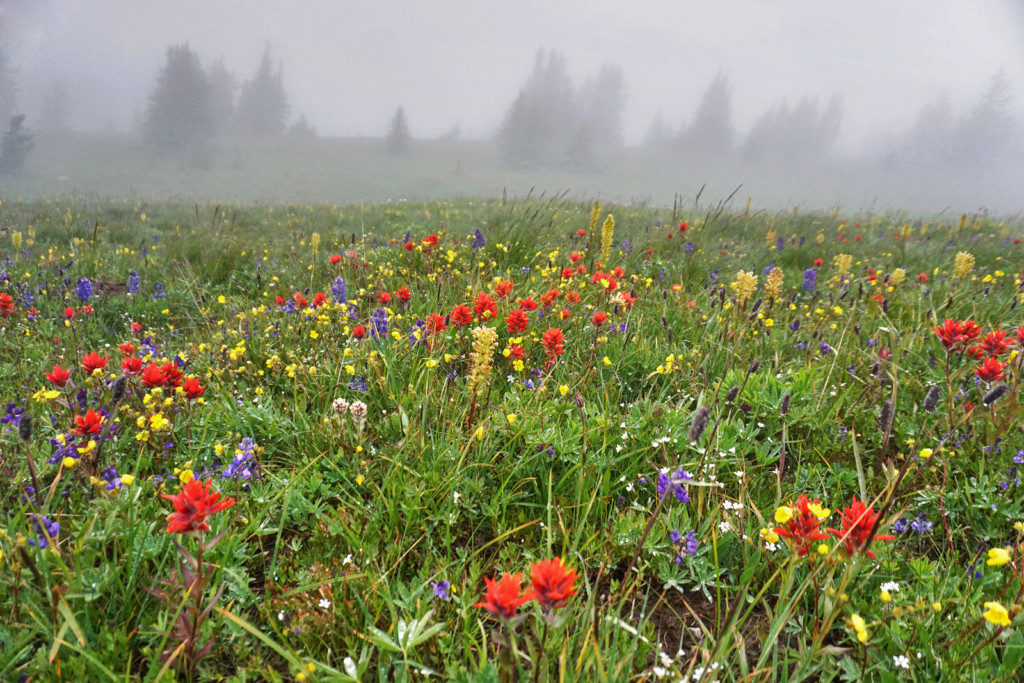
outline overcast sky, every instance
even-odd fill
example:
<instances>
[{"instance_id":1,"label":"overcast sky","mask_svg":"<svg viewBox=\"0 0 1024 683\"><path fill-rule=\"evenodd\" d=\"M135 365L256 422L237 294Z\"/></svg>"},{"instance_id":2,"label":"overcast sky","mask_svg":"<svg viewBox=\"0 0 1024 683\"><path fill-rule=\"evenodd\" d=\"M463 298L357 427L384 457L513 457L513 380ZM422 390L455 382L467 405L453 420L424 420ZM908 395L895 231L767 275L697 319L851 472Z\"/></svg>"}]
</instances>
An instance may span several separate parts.
<instances>
[{"instance_id":1,"label":"overcast sky","mask_svg":"<svg viewBox=\"0 0 1024 683\"><path fill-rule=\"evenodd\" d=\"M187 41L208 63L219 57L244 80L254 71L266 40L282 65L294 116L303 112L322 134L382 135L395 105L404 104L414 136L435 136L460 123L464 137L490 136L528 73L538 48L557 48L567 55L572 73L581 79L608 61L624 69L628 91L626 130L629 140L640 140L658 111L673 127L689 119L703 90L720 69L731 79L737 127L743 132L758 113L786 98L844 96L843 146L848 148L910 122L922 105L943 93L962 103L985 88L998 69L1004 69L1018 95L1024 95L1024 13L1021 0L863 0L843 3L820 0L615 1L507 0L357 1L325 0L0 0L10 53L19 72L25 100L31 103L35 86L60 79L71 85L78 126L127 125L144 102L168 45Z\"/></svg>"}]
</instances>

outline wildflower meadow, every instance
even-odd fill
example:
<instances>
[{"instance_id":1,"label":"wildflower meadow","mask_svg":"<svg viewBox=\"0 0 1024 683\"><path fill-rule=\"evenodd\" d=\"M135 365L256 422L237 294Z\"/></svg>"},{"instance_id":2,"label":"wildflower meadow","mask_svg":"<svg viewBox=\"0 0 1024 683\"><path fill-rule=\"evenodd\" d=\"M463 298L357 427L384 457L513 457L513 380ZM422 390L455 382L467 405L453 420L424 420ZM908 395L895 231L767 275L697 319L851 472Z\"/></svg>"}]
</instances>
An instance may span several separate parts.
<instances>
[{"instance_id":1,"label":"wildflower meadow","mask_svg":"<svg viewBox=\"0 0 1024 683\"><path fill-rule=\"evenodd\" d=\"M355 205L225 206L106 200L0 201L0 474L0 680L615 680L1017 680L1024 651L1024 422L1020 408L1024 365L1024 228L986 214L916 218L895 213L769 212L727 206L658 208L531 197L520 199Z\"/></svg>"}]
</instances>

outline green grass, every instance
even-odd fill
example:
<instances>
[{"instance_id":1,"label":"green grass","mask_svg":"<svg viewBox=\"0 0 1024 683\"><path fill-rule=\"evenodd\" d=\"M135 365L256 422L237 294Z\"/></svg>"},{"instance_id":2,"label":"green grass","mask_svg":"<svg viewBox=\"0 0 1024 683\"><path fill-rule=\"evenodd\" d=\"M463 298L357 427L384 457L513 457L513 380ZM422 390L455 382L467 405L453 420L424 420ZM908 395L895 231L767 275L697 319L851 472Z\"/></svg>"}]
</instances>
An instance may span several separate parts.
<instances>
[{"instance_id":1,"label":"green grass","mask_svg":"<svg viewBox=\"0 0 1024 683\"><path fill-rule=\"evenodd\" d=\"M4 284L15 308L0 332L2 398L16 418L0 424L0 470L8 482L0 528L0 678L68 679L405 680L435 674L458 680L617 680L706 675L722 680L1013 679L1024 650L1020 626L1022 501L1014 459L1024 448L1019 402L1022 372L1018 341L1004 355L1007 392L989 407L972 358L946 353L931 328L946 318L975 320L986 332L1023 325L1021 225L981 215L911 224L899 215L681 210L605 205L593 229L590 205L551 199L269 205L199 204L79 199L0 202ZM830 511L821 528L841 526L839 511L861 495L882 516L876 533L923 514L930 530L897 532L849 558L835 536L814 541L806 558L771 532L803 493ZM486 577L530 570L530 564L557 555L580 574L574 597L548 617L531 601L507 624L479 609ZM166 532L169 500L192 474L235 498L235 505L210 517L210 532L183 536ZM206 388L199 402L172 390L152 391L130 376L121 402L113 396L126 341L145 364L176 360ZM515 283L511 295L495 298L498 316L431 336L416 322L494 291L499 278ZM94 450L48 463L69 431L86 407L108 412ZM497 329L493 369L475 392L469 388L473 327ZM609 269L621 267L614 292L595 280L604 214L615 214ZM220 476L245 437L257 444L251 481ZM690 472L687 502L656 496L656 480L662 470ZM391 292L386 336L355 338L356 324L370 329L383 291ZM505 318L527 296L539 303L524 333L507 333ZM565 352L548 364L541 336L551 326L565 332ZM293 310L274 301L321 292L328 301L314 310ZM739 269L756 273L758 289L745 302L731 285ZM45 551L31 518L38 513L61 525ZM89 378L78 365L91 350L111 358L104 372ZM332 408L338 398L367 404L365 424ZM54 363L73 370L70 385L45 394ZM774 301L765 289L769 262L784 269L784 284ZM1011 624L1002 628L982 617L992 600L1007 608ZM953 278L954 256L962 250L976 258L971 273ZM135 480L109 491L101 477L109 466ZM202 582L189 596L190 564L201 550ZM80 277L92 282L91 315L75 293ZM1012 562L987 567L988 550L1008 546ZM34 418L29 442L19 440L20 407ZM697 539L694 556L672 542L672 531ZM135 272L139 292L105 291ZM943 392L933 413L921 405L933 385ZM710 409L707 427L690 437L700 407ZM347 303L334 302L335 277L346 281ZM434 596L434 582L450 582L450 600ZM840 253L852 257L846 277L833 264ZM814 268L817 286L804 288L804 270ZM599 330L590 321L597 310L610 317ZM441 242L431 250L421 241L434 232ZM587 269L563 279L563 267ZM487 245L472 249L476 229Z\"/></svg>"}]
</instances>

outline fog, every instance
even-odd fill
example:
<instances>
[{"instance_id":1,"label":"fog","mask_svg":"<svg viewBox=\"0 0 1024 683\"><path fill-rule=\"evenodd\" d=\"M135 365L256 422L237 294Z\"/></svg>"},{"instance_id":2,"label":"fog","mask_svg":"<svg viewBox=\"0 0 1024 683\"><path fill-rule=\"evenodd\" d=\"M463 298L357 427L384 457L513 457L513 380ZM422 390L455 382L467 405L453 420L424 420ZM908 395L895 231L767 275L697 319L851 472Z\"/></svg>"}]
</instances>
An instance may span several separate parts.
<instances>
[{"instance_id":1,"label":"fog","mask_svg":"<svg viewBox=\"0 0 1024 683\"><path fill-rule=\"evenodd\" d=\"M989 207L1005 213L1024 207L1019 173L1024 169L1024 2L919 0L848 3L782 0L582 2L465 0L346 2L331 0L276 1L0 0L0 49L8 76L0 72L0 114L22 114L36 141L17 178L0 179L0 188L33 194L75 191L204 197L202 188L214 187L229 198L287 200L277 181L248 184L228 174L259 164L260 174L273 173L274 145L256 141L251 154L240 115L182 142L174 183L164 185L158 168L151 178L121 189L84 172L152 144L152 110L158 75L168 62L168 48L186 43L208 75L216 64L236 85L229 98L233 108L267 56L287 98L286 127L304 119L300 132L319 135L316 162L338 169L337 190L297 190L295 199L337 200L496 192L534 187L670 203L675 193L695 193L705 182L721 197L735 188L765 204L928 209ZM431 188L395 158L393 145L379 183L346 185L345 164L368 164L369 149L347 147L334 138L384 138L401 104L412 141L406 154L427 165L434 154L448 175ZM514 124L518 97L522 129L544 117L548 132L528 138ZM632 169L653 171L646 192L643 174ZM97 137L107 141L100 164ZM305 165L288 157L280 168ZM263 187L276 187L281 194L263 195Z\"/></svg>"}]
</instances>

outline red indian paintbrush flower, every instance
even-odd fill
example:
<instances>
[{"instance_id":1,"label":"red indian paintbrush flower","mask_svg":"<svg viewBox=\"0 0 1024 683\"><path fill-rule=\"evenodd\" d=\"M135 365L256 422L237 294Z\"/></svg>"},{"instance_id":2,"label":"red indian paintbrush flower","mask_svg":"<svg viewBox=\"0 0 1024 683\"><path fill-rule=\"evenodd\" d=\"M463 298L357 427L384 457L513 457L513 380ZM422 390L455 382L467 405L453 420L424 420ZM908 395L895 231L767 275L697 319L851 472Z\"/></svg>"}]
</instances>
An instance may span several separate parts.
<instances>
[{"instance_id":1,"label":"red indian paintbrush flower","mask_svg":"<svg viewBox=\"0 0 1024 683\"><path fill-rule=\"evenodd\" d=\"M549 328L542 336L542 343L549 359L553 360L564 352L564 336L561 330L554 328Z\"/></svg>"},{"instance_id":2,"label":"red indian paintbrush flower","mask_svg":"<svg viewBox=\"0 0 1024 683\"><path fill-rule=\"evenodd\" d=\"M941 326L934 326L934 331L947 351L952 350L958 346L965 346L979 336L981 332L980 327L972 321L965 321L946 319Z\"/></svg>"},{"instance_id":3,"label":"red indian paintbrush flower","mask_svg":"<svg viewBox=\"0 0 1024 683\"><path fill-rule=\"evenodd\" d=\"M125 342L119 345L118 344L118 349L125 355L130 356L135 354L136 350L135 346L129 342Z\"/></svg>"},{"instance_id":4,"label":"red indian paintbrush flower","mask_svg":"<svg viewBox=\"0 0 1024 683\"><path fill-rule=\"evenodd\" d=\"M188 400L195 400L202 396L205 391L205 387L202 386L198 378L190 377L184 380L181 386L183 393Z\"/></svg>"},{"instance_id":5,"label":"red indian paintbrush flower","mask_svg":"<svg viewBox=\"0 0 1024 683\"><path fill-rule=\"evenodd\" d=\"M543 560L535 564L531 564L531 591L544 612L550 612L565 605L570 598L577 593L574 584L579 577L575 570L566 567L560 557L549 560Z\"/></svg>"},{"instance_id":6,"label":"red indian paintbrush flower","mask_svg":"<svg viewBox=\"0 0 1024 683\"><path fill-rule=\"evenodd\" d=\"M594 313L592 319L592 323L595 327L599 327L605 323L608 318L607 314L602 311L598 311Z\"/></svg>"},{"instance_id":7,"label":"red indian paintbrush flower","mask_svg":"<svg viewBox=\"0 0 1024 683\"><path fill-rule=\"evenodd\" d=\"M496 304L492 297L486 293L480 292L476 297L474 303L474 309L475 313L482 321L497 316L497 311Z\"/></svg>"},{"instance_id":8,"label":"red indian paintbrush flower","mask_svg":"<svg viewBox=\"0 0 1024 683\"><path fill-rule=\"evenodd\" d=\"M129 375L139 375L143 370L143 363L140 358L133 356L129 356L121 359L121 367L124 372Z\"/></svg>"},{"instance_id":9,"label":"red indian paintbrush flower","mask_svg":"<svg viewBox=\"0 0 1024 683\"><path fill-rule=\"evenodd\" d=\"M1003 378L1004 374L1003 371L1005 364L1001 363L994 357L987 357L979 367L975 369L975 374L981 379L987 382L993 382Z\"/></svg>"},{"instance_id":10,"label":"red indian paintbrush flower","mask_svg":"<svg viewBox=\"0 0 1024 683\"><path fill-rule=\"evenodd\" d=\"M509 314L506 320L508 332L514 334L527 330L529 325L529 320L525 311L521 309L514 309Z\"/></svg>"},{"instance_id":11,"label":"red indian paintbrush flower","mask_svg":"<svg viewBox=\"0 0 1024 683\"><path fill-rule=\"evenodd\" d=\"M501 280L495 287L495 294L500 298L504 298L513 290L514 284L511 280Z\"/></svg>"},{"instance_id":12,"label":"red indian paintbrush flower","mask_svg":"<svg viewBox=\"0 0 1024 683\"><path fill-rule=\"evenodd\" d=\"M864 550L870 539L877 540L894 540L894 535L872 535L878 515L871 507L854 498L850 506L840 511L842 522L840 531L829 527L828 531L839 539L844 545L847 555L852 556L861 551L871 558L875 558L875 554L869 550Z\"/></svg>"},{"instance_id":13,"label":"red indian paintbrush flower","mask_svg":"<svg viewBox=\"0 0 1024 683\"><path fill-rule=\"evenodd\" d=\"M55 364L53 368L52 372L44 373L48 381L52 384L59 387L64 387L68 383L70 376L70 371Z\"/></svg>"},{"instance_id":14,"label":"red indian paintbrush flower","mask_svg":"<svg viewBox=\"0 0 1024 683\"><path fill-rule=\"evenodd\" d=\"M429 333L433 335L439 334L447 328L444 317L436 313L432 313L426 317L426 326Z\"/></svg>"},{"instance_id":15,"label":"red indian paintbrush flower","mask_svg":"<svg viewBox=\"0 0 1024 683\"><path fill-rule=\"evenodd\" d=\"M172 387L176 387L180 386L183 376L181 369L172 361L169 361L160 367L164 371L166 385Z\"/></svg>"},{"instance_id":16,"label":"red indian paintbrush flower","mask_svg":"<svg viewBox=\"0 0 1024 683\"><path fill-rule=\"evenodd\" d=\"M82 368L87 375L91 375L95 370L103 370L109 360L109 356L100 357L97 352L91 352L83 357L81 364Z\"/></svg>"},{"instance_id":17,"label":"red indian paintbrush flower","mask_svg":"<svg viewBox=\"0 0 1024 683\"><path fill-rule=\"evenodd\" d=\"M992 330L982 340L980 346L985 353L990 356L998 356L1008 352L1011 340L1003 330Z\"/></svg>"},{"instance_id":18,"label":"red indian paintbrush flower","mask_svg":"<svg viewBox=\"0 0 1024 683\"><path fill-rule=\"evenodd\" d=\"M472 313L468 307L462 304L459 304L453 308L450 315L450 319L453 325L457 327L462 327L468 325L472 322Z\"/></svg>"},{"instance_id":19,"label":"red indian paintbrush flower","mask_svg":"<svg viewBox=\"0 0 1024 683\"><path fill-rule=\"evenodd\" d=\"M521 592L522 573L503 575L499 581L495 581L485 576L486 593L482 601L475 604L475 606L485 609L496 617L508 619L515 615L520 606L534 599L533 591L528 589L525 593Z\"/></svg>"},{"instance_id":20,"label":"red indian paintbrush flower","mask_svg":"<svg viewBox=\"0 0 1024 683\"><path fill-rule=\"evenodd\" d=\"M0 293L0 317L6 318L13 314L15 307L15 303L12 297L7 293Z\"/></svg>"},{"instance_id":21,"label":"red indian paintbrush flower","mask_svg":"<svg viewBox=\"0 0 1024 683\"><path fill-rule=\"evenodd\" d=\"M140 380L145 387L150 388L161 387L165 385L167 381L167 377L162 367L154 363L150 363L140 375Z\"/></svg>"},{"instance_id":22,"label":"red indian paintbrush flower","mask_svg":"<svg viewBox=\"0 0 1024 683\"><path fill-rule=\"evenodd\" d=\"M194 478L183 485L180 493L176 495L163 494L162 497L171 500L175 511L167 516L168 525L166 530L170 533L186 533L196 531L208 531L210 528L206 520L210 516L231 507L235 502L234 498L219 499L222 493L218 491L210 492L212 479L208 479L205 484Z\"/></svg>"},{"instance_id":23,"label":"red indian paintbrush flower","mask_svg":"<svg viewBox=\"0 0 1024 683\"><path fill-rule=\"evenodd\" d=\"M783 506L777 509L775 516L775 520L782 525L774 529L775 533L792 541L794 549L799 557L804 557L809 553L811 542L824 539L829 536L820 530L820 526L824 519L828 517L831 512L821 506L819 499L809 500L804 494L800 494L795 506Z\"/></svg>"},{"instance_id":24,"label":"red indian paintbrush flower","mask_svg":"<svg viewBox=\"0 0 1024 683\"><path fill-rule=\"evenodd\" d=\"M83 437L99 433L101 431L104 420L103 415L90 408L84 415L75 415L74 420L76 425L70 432Z\"/></svg>"}]
</instances>

